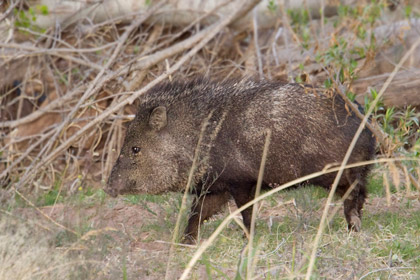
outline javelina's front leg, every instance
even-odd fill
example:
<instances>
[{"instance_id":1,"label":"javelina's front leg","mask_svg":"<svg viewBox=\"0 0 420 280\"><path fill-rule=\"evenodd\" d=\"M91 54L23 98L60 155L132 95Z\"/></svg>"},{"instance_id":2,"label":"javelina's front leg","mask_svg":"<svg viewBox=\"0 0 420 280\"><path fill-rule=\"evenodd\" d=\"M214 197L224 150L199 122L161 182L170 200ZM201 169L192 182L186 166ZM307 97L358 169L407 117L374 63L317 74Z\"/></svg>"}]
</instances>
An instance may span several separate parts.
<instances>
[{"instance_id":1,"label":"javelina's front leg","mask_svg":"<svg viewBox=\"0 0 420 280\"><path fill-rule=\"evenodd\" d=\"M230 194L227 192L215 193L211 192L204 195L195 196L192 205L187 227L185 231L185 235L182 243L190 244L194 244L197 239L199 226L200 226L202 222L218 212L222 209L222 206L226 204L230 197Z\"/></svg>"}]
</instances>

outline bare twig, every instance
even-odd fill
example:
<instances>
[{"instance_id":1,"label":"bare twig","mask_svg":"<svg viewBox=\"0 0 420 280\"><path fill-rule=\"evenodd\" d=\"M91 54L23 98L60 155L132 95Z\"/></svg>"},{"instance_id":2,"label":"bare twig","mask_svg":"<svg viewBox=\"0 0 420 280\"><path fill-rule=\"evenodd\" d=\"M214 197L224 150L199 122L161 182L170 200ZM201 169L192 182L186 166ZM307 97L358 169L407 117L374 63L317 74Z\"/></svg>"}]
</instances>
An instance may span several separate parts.
<instances>
[{"instance_id":1,"label":"bare twig","mask_svg":"<svg viewBox=\"0 0 420 280\"><path fill-rule=\"evenodd\" d=\"M259 46L258 37L258 28L257 11L255 8L253 11L253 26L254 40L255 50L257 55L258 69L259 77L261 81L264 77L262 61L261 55L261 51Z\"/></svg>"},{"instance_id":2,"label":"bare twig","mask_svg":"<svg viewBox=\"0 0 420 280\"><path fill-rule=\"evenodd\" d=\"M77 236L79 236L79 234L71 229L64 226L57 222L49 216L45 214L29 200L22 194L19 191L15 190L16 194L18 195L27 203L32 207L45 218L51 222L55 225L63 229L76 235Z\"/></svg>"},{"instance_id":3,"label":"bare twig","mask_svg":"<svg viewBox=\"0 0 420 280\"><path fill-rule=\"evenodd\" d=\"M36 47L31 45L24 44L8 43L0 43L0 47L5 48L9 48L25 50L32 54L54 54L58 55L61 53L88 53L100 51L112 47L118 43L116 42L112 42L98 47L92 48L72 48L72 46L63 40L59 40L59 42L65 44L70 48L48 48L48 49ZM42 35L44 34L36 33Z\"/></svg>"},{"instance_id":4,"label":"bare twig","mask_svg":"<svg viewBox=\"0 0 420 280\"><path fill-rule=\"evenodd\" d=\"M402 269L413 269L413 267L389 267L385 268L377 269L371 271L367 273L358 279L361 280L374 273L375 273L383 271L397 270Z\"/></svg>"},{"instance_id":5,"label":"bare twig","mask_svg":"<svg viewBox=\"0 0 420 280\"><path fill-rule=\"evenodd\" d=\"M21 1L16 1L15 3L13 0L9 7L5 12L1 14L0 18L0 22L2 22L5 18L9 16L9 15L20 2Z\"/></svg>"},{"instance_id":6,"label":"bare twig","mask_svg":"<svg viewBox=\"0 0 420 280\"><path fill-rule=\"evenodd\" d=\"M256 218L258 210L258 202L253 205L251 220L248 246L248 250L247 273L247 279L251 279L253 272L253 268L251 260L253 251L253 240L255 236L255 226ZM264 175L265 166L272 134L271 130L266 130L266 136L265 143L262 156L258 177L255 193L255 198L259 196L260 194L262 184Z\"/></svg>"}]
</instances>

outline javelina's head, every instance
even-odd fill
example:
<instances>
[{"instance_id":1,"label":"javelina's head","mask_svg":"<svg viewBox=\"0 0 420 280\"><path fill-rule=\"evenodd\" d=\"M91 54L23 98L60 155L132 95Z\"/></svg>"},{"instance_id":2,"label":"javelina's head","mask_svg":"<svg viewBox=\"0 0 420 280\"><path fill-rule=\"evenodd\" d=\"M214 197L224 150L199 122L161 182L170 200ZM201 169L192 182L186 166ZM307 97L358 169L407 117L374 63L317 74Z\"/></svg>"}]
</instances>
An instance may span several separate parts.
<instances>
[{"instance_id":1,"label":"javelina's head","mask_svg":"<svg viewBox=\"0 0 420 280\"><path fill-rule=\"evenodd\" d=\"M179 133L172 117L165 106L156 106L156 107L139 110L135 118L129 125L123 145L119 156L113 168L106 187L105 191L109 194L114 197L119 194L134 193L143 193L156 194L173 190L179 190L185 181L188 168L191 164L190 154L185 145L184 141L179 141Z\"/></svg>"}]
</instances>

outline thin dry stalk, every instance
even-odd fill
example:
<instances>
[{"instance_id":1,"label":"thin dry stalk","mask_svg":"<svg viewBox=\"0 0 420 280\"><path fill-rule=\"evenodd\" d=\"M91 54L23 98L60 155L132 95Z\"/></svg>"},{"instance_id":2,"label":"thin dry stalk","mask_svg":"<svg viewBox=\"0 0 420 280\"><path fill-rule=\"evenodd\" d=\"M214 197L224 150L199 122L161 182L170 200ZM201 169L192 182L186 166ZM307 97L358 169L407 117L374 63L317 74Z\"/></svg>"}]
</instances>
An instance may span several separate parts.
<instances>
[{"instance_id":1,"label":"thin dry stalk","mask_svg":"<svg viewBox=\"0 0 420 280\"><path fill-rule=\"evenodd\" d=\"M395 164L391 163L389 164L388 165L389 169L392 176L393 183L396 189L397 193L401 192L400 191L400 175L398 170Z\"/></svg>"},{"instance_id":2,"label":"thin dry stalk","mask_svg":"<svg viewBox=\"0 0 420 280\"><path fill-rule=\"evenodd\" d=\"M174 251L174 245L178 239L179 235L179 231L181 223L182 218L187 208L187 199L191 189L193 182L196 169L197 168L201 145L207 128L209 124L209 121L212 116L214 111L212 111L207 117L204 121L202 125L200 134L195 151L193 160L191 168L189 174L186 187L183 196L180 209L178 213L177 220L175 226L171 244L168 257L166 271L165 275L165 279L170 279L170 269L171 259L173 255Z\"/></svg>"},{"instance_id":3,"label":"thin dry stalk","mask_svg":"<svg viewBox=\"0 0 420 280\"><path fill-rule=\"evenodd\" d=\"M356 181L352 183L352 184L345 193L340 200L341 204L339 204L332 210L330 215L327 220L327 224L330 224L331 221L334 217L338 211L341 207L341 205L350 194L357 185L359 183L357 179Z\"/></svg>"},{"instance_id":4,"label":"thin dry stalk","mask_svg":"<svg viewBox=\"0 0 420 280\"><path fill-rule=\"evenodd\" d=\"M149 53L158 49L164 45L168 45L174 41L197 24L223 7L230 3L230 0L225 1L208 12L200 16L179 32L173 36L163 42L152 48L150 44L156 40L153 37L157 36L162 31L163 27L162 25L156 26L148 40L144 49L141 55L142 59L139 60L139 61L145 58ZM130 83L125 83L124 86L129 91L137 89L140 85L146 74L148 69L154 65L152 64L148 64L140 70L142 70L137 77L133 79ZM161 58L154 64L156 64L168 58L166 57L165 58ZM182 44L174 44L178 45L182 46ZM136 73L137 71L133 72Z\"/></svg>"},{"instance_id":5,"label":"thin dry stalk","mask_svg":"<svg viewBox=\"0 0 420 280\"><path fill-rule=\"evenodd\" d=\"M419 182L416 181L417 184L414 184L414 185L420 193L420 168L418 167L416 168L417 178L419 178ZM413 183L412 179L411 182ZM411 177L410 178L411 180Z\"/></svg>"},{"instance_id":6,"label":"thin dry stalk","mask_svg":"<svg viewBox=\"0 0 420 280\"><path fill-rule=\"evenodd\" d=\"M50 112L68 102L72 101L79 94L86 90L86 86L82 86L75 89L65 94L54 100L43 108L35 111L32 113L26 116L16 120L10 121L0 122L0 128L3 128L7 127L11 128L15 128L26 123L34 121L46 113Z\"/></svg>"},{"instance_id":7,"label":"thin dry stalk","mask_svg":"<svg viewBox=\"0 0 420 280\"><path fill-rule=\"evenodd\" d=\"M403 166L403 169L405 177L405 183L406 193L406 197L410 197L411 195L411 186L410 181L409 174L408 170L406 166Z\"/></svg>"},{"instance_id":8,"label":"thin dry stalk","mask_svg":"<svg viewBox=\"0 0 420 280\"><path fill-rule=\"evenodd\" d=\"M150 35L143 48L143 50L141 54L140 53L140 57L144 56L152 47L153 42L155 42L160 35L161 37L161 34L163 30L163 26L162 25L158 25L153 28L153 29ZM145 69L141 71L134 71L131 75L133 78L130 82L126 87L127 90L132 91L140 87L141 84L146 76L147 72L147 69Z\"/></svg>"},{"instance_id":9,"label":"thin dry stalk","mask_svg":"<svg viewBox=\"0 0 420 280\"><path fill-rule=\"evenodd\" d=\"M86 233L82 236L75 242L70 245L64 252L64 254L66 254L73 250L75 250L80 243L89 239L89 237L94 236L98 236L105 233L110 232L114 232L118 231L117 229L110 227L106 227L98 230L91 230Z\"/></svg>"},{"instance_id":10,"label":"thin dry stalk","mask_svg":"<svg viewBox=\"0 0 420 280\"><path fill-rule=\"evenodd\" d=\"M15 1L17 2L11 1L8 3L10 4L8 8L0 17L0 22L2 22L5 18L9 17L8 16L15 8L17 6L20 4L20 1Z\"/></svg>"},{"instance_id":11,"label":"thin dry stalk","mask_svg":"<svg viewBox=\"0 0 420 280\"><path fill-rule=\"evenodd\" d=\"M390 186L387 174L385 172L383 175L383 181L385 186L386 196L387 206L390 207L391 205L391 195Z\"/></svg>"},{"instance_id":12,"label":"thin dry stalk","mask_svg":"<svg viewBox=\"0 0 420 280\"><path fill-rule=\"evenodd\" d=\"M26 158L27 158L32 151L47 139L53 135L54 131L55 130L51 130L41 136L35 143L28 147L24 153L17 159L12 161L9 161L10 163L6 169L0 174L0 179L5 178L6 178L9 173L14 168L21 162Z\"/></svg>"},{"instance_id":13,"label":"thin dry stalk","mask_svg":"<svg viewBox=\"0 0 420 280\"><path fill-rule=\"evenodd\" d=\"M48 49L18 44L9 43L5 44L6 43L0 43L0 47L5 48L14 48L24 50L29 53L20 54L18 59L24 59L24 57L34 57L38 55L47 55L54 56L68 60L77 64L87 66L98 71L102 71L103 67L91 61L87 58L82 55L82 53L87 52L94 52L111 47L108 45L113 45L116 43L109 44L105 47L101 47L89 49L78 49L56 48L52 48ZM62 54L63 52L65 53L72 52L77 53L85 58L83 59L76 58L70 55ZM40 34L40 36L50 38L44 34ZM67 44L67 43L57 39L56 41ZM113 71L110 70L105 70L109 73ZM5 65L7 61L3 63L0 65Z\"/></svg>"},{"instance_id":14,"label":"thin dry stalk","mask_svg":"<svg viewBox=\"0 0 420 280\"><path fill-rule=\"evenodd\" d=\"M253 23L254 41L255 49L257 56L258 68L259 78L262 80L264 77L262 60L260 46L259 48L258 35L258 28L257 11L255 8L253 11Z\"/></svg>"},{"instance_id":15,"label":"thin dry stalk","mask_svg":"<svg viewBox=\"0 0 420 280\"><path fill-rule=\"evenodd\" d=\"M50 49L35 47L36 46L27 45L12 43L0 43L0 47L5 48L12 48L24 50L28 51L31 55L38 54L54 54L58 55L61 53L89 53L94 52L101 51L114 46L117 42L112 42L98 47L86 48L75 48L71 45L64 41L57 38L53 38L45 34L43 35L53 39L63 44L68 46L70 48L48 48ZM34 35L42 35L41 33L37 33Z\"/></svg>"},{"instance_id":16,"label":"thin dry stalk","mask_svg":"<svg viewBox=\"0 0 420 280\"><path fill-rule=\"evenodd\" d=\"M321 21L321 34L324 36L325 35L324 16L325 18L324 14L325 4L325 0L321 0L320 17L321 15L320 23Z\"/></svg>"},{"instance_id":17,"label":"thin dry stalk","mask_svg":"<svg viewBox=\"0 0 420 280\"><path fill-rule=\"evenodd\" d=\"M77 261L67 262L63 264L50 267L47 269L42 270L35 272L30 276L36 278L38 278L35 276L40 276L42 275L51 273L52 271L67 267L71 267L77 264L94 264L99 266L103 266L103 262L99 261L91 260L79 260L81 261Z\"/></svg>"},{"instance_id":18,"label":"thin dry stalk","mask_svg":"<svg viewBox=\"0 0 420 280\"><path fill-rule=\"evenodd\" d=\"M253 266L251 261L253 253L253 242L255 235L255 225L258 212L258 203L253 204L252 214L250 228L248 248L247 274L246 275L247 279L251 279L253 272ZM272 134L271 130L267 130L266 133L265 143L264 147L258 175L257 183L254 197L256 198L260 195L264 174L265 166Z\"/></svg>"},{"instance_id":19,"label":"thin dry stalk","mask_svg":"<svg viewBox=\"0 0 420 280\"><path fill-rule=\"evenodd\" d=\"M361 280L365 278L374 273L380 272L383 271L387 271L403 269L413 269L413 267L385 267L387 268L382 268L373 270L367 273L358 279Z\"/></svg>"},{"instance_id":20,"label":"thin dry stalk","mask_svg":"<svg viewBox=\"0 0 420 280\"><path fill-rule=\"evenodd\" d=\"M49 221L53 223L55 225L61 228L78 236L79 234L71 229L68 228L64 226L57 222L53 219L47 215L46 215L37 207L29 200L22 194L17 190L15 190L15 193L21 197L22 199L32 207L45 218Z\"/></svg>"},{"instance_id":21,"label":"thin dry stalk","mask_svg":"<svg viewBox=\"0 0 420 280\"><path fill-rule=\"evenodd\" d=\"M19 216L19 217L16 216L10 212L6 211L2 209L0 209L0 213L4 213L3 214L8 216L14 219L18 219L16 220L27 222L23 218ZM31 221L33 224L49 232L54 232L54 230L45 226L40 223L35 221Z\"/></svg>"}]
</instances>

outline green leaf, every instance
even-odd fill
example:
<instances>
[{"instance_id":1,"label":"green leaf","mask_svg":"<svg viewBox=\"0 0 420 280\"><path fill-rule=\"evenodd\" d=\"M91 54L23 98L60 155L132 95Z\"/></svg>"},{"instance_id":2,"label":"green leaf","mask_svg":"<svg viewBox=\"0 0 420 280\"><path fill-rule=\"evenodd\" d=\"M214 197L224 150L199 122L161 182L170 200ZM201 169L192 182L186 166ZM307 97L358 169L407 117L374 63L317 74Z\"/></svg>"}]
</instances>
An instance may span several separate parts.
<instances>
[{"instance_id":1,"label":"green leaf","mask_svg":"<svg viewBox=\"0 0 420 280\"><path fill-rule=\"evenodd\" d=\"M39 12L43 15L48 15L49 13L48 6L44 5L37 5L36 7Z\"/></svg>"}]
</instances>

